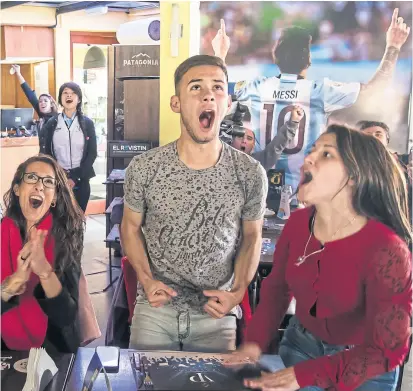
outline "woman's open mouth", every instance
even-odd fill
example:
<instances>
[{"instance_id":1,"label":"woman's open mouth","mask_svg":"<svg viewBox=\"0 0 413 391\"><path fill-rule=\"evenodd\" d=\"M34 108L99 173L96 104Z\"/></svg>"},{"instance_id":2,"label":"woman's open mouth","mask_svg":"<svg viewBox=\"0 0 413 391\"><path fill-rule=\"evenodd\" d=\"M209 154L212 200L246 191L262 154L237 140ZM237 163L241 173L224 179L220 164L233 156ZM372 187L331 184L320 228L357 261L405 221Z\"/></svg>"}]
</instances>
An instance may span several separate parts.
<instances>
[{"instance_id":1,"label":"woman's open mouth","mask_svg":"<svg viewBox=\"0 0 413 391\"><path fill-rule=\"evenodd\" d=\"M38 209L43 203L43 198L39 196L30 196L29 199L30 206L35 209Z\"/></svg>"},{"instance_id":2,"label":"woman's open mouth","mask_svg":"<svg viewBox=\"0 0 413 391\"><path fill-rule=\"evenodd\" d=\"M202 112L199 117L199 121L202 129L210 129L212 126L214 122L215 116L215 112L212 110L206 110Z\"/></svg>"},{"instance_id":3,"label":"woman's open mouth","mask_svg":"<svg viewBox=\"0 0 413 391\"><path fill-rule=\"evenodd\" d=\"M304 172L303 175L303 177L301 181L300 185L305 185L312 181L313 177L311 173L309 172Z\"/></svg>"},{"instance_id":4,"label":"woman's open mouth","mask_svg":"<svg viewBox=\"0 0 413 391\"><path fill-rule=\"evenodd\" d=\"M66 103L69 104L73 103L73 99L66 99Z\"/></svg>"}]
</instances>

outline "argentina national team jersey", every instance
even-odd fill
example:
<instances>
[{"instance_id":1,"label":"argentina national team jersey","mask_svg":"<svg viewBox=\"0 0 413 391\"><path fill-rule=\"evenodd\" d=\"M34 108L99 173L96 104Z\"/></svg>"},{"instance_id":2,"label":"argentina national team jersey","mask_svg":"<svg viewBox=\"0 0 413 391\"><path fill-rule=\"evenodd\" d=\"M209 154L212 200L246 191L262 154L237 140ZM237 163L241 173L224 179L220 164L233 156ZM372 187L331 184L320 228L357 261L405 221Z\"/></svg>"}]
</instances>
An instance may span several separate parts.
<instances>
[{"instance_id":1,"label":"argentina national team jersey","mask_svg":"<svg viewBox=\"0 0 413 391\"><path fill-rule=\"evenodd\" d=\"M285 169L286 177L286 184L291 185L294 192L299 183L300 171L305 156L319 136L324 132L328 114L336 110L342 109L354 104L359 94L360 88L360 83L341 83L332 81L326 78L319 81L313 81L301 78L296 75L288 74L282 74L278 77L262 77L249 82L240 82L235 85L234 92L238 100L248 105L251 113L251 118L256 138L262 149L274 138L280 128L290 117L293 105L298 104L304 111L304 116L300 123L294 139L286 147L277 164L276 169Z\"/></svg>"}]
</instances>

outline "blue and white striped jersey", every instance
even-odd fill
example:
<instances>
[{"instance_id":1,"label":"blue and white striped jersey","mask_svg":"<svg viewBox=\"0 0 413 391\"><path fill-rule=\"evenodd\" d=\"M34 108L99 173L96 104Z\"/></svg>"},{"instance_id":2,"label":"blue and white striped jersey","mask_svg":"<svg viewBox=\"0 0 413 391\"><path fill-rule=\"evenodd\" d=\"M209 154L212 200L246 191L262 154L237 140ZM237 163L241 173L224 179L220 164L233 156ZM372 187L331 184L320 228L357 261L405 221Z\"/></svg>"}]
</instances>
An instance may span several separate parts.
<instances>
[{"instance_id":1,"label":"blue and white striped jersey","mask_svg":"<svg viewBox=\"0 0 413 391\"><path fill-rule=\"evenodd\" d=\"M292 186L294 192L299 182L299 171L304 161L305 156L313 144L325 129L328 115L332 112L349 106L355 103L360 91L360 83L343 83L331 81L327 78L317 81L308 80L292 74L282 74L278 77L261 77L249 82L239 82L235 85L234 92L238 100L249 106L251 112L252 126L258 141L262 149L274 138L280 128L289 118L294 104L300 105L304 111L304 116L300 123L295 139L289 143L278 161L276 168L285 170L286 176L286 183Z\"/></svg>"}]
</instances>

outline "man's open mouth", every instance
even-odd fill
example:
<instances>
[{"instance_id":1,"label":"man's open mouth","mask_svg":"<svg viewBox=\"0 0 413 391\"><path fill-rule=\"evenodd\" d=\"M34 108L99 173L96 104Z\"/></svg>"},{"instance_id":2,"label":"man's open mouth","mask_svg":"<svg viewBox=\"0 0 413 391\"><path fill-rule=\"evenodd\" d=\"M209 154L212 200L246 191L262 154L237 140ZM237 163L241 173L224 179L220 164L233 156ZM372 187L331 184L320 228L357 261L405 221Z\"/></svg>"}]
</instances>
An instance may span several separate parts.
<instances>
[{"instance_id":1,"label":"man's open mouth","mask_svg":"<svg viewBox=\"0 0 413 391\"><path fill-rule=\"evenodd\" d=\"M43 203L43 198L39 196L30 196L29 199L30 206L35 209L38 209Z\"/></svg>"},{"instance_id":2,"label":"man's open mouth","mask_svg":"<svg viewBox=\"0 0 413 391\"><path fill-rule=\"evenodd\" d=\"M66 103L70 104L73 103L73 99L66 99Z\"/></svg>"},{"instance_id":3,"label":"man's open mouth","mask_svg":"<svg viewBox=\"0 0 413 391\"><path fill-rule=\"evenodd\" d=\"M246 147L245 146L241 146L240 150L244 152L245 152Z\"/></svg>"},{"instance_id":4,"label":"man's open mouth","mask_svg":"<svg viewBox=\"0 0 413 391\"><path fill-rule=\"evenodd\" d=\"M207 129L209 129L212 125L214 121L215 117L215 112L212 110L206 110L202 112L199 117L199 121L202 128Z\"/></svg>"}]
</instances>

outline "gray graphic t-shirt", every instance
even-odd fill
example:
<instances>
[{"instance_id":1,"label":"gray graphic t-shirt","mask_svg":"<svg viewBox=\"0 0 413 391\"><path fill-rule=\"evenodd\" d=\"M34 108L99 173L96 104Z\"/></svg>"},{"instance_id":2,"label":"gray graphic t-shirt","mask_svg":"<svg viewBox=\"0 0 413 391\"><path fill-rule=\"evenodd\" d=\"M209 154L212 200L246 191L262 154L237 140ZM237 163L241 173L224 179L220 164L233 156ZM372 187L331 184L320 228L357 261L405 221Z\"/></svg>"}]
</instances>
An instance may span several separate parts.
<instances>
[{"instance_id":1,"label":"gray graphic t-shirt","mask_svg":"<svg viewBox=\"0 0 413 391\"><path fill-rule=\"evenodd\" d=\"M257 220L263 218L268 185L266 172L256 160L224 143L221 155L216 165L208 169L194 170L187 167L178 157L176 141L135 157L128 166L125 177L124 192L125 203L131 210L145 214L142 230L145 238L151 270L154 278L163 282L178 292L171 305L178 310L190 310L201 314L207 299L202 292L209 289L230 290L233 282L234 261L241 230L241 220ZM138 294L145 296L142 286L138 286Z\"/></svg>"}]
</instances>

